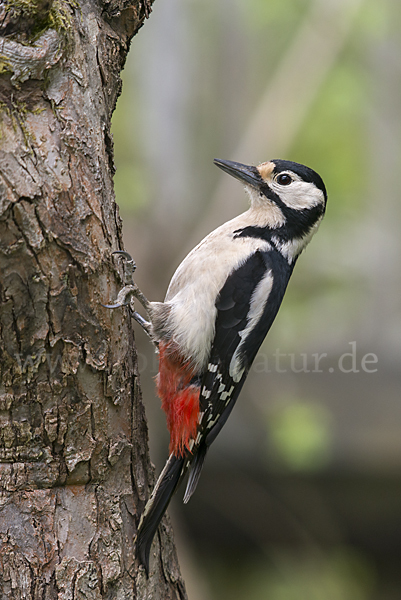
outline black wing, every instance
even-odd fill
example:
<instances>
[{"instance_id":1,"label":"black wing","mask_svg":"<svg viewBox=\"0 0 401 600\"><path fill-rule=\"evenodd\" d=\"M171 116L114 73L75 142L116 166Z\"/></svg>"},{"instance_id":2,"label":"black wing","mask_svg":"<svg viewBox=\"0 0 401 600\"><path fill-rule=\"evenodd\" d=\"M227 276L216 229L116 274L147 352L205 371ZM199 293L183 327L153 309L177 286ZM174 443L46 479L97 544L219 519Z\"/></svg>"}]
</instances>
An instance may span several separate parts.
<instances>
[{"instance_id":1,"label":"black wing","mask_svg":"<svg viewBox=\"0 0 401 600\"><path fill-rule=\"evenodd\" d=\"M197 437L192 450L194 456L192 463L189 455L187 466L191 467L184 502L187 502L195 490L207 451L226 421L238 397L257 352L272 324L277 313L286 289L293 267L276 251L258 251L250 256L243 264L230 275L220 292L216 302L217 311L215 333L209 364L202 379L200 399L200 418Z\"/></svg>"}]
</instances>

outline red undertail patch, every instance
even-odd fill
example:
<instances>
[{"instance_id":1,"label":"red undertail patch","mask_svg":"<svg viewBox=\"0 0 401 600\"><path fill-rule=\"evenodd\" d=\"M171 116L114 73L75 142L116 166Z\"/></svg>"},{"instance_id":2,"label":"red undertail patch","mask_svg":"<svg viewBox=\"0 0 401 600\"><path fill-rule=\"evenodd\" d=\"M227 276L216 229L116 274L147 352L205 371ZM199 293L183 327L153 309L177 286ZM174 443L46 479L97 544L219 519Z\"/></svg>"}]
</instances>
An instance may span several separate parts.
<instances>
[{"instance_id":1,"label":"red undertail patch","mask_svg":"<svg viewBox=\"0 0 401 600\"><path fill-rule=\"evenodd\" d=\"M189 362L185 362L175 349L165 343L159 343L159 372L156 379L158 394L162 402L162 407L167 416L167 423L170 434L170 452L178 457L182 456L189 447L190 440L196 438L199 409L199 401L200 387L189 383L194 375L194 370L190 367Z\"/></svg>"}]
</instances>

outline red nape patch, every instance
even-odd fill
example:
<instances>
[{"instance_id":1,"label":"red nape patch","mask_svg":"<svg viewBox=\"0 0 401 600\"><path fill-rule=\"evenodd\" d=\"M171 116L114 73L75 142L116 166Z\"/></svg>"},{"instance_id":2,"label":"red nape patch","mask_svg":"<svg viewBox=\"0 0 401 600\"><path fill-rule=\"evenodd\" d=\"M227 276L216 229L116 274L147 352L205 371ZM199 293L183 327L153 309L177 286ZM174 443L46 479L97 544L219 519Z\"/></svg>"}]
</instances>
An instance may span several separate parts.
<instances>
[{"instance_id":1,"label":"red nape patch","mask_svg":"<svg viewBox=\"0 0 401 600\"><path fill-rule=\"evenodd\" d=\"M170 434L170 452L177 456L182 456L189 447L190 440L195 438L197 430L197 422L199 411L199 398L200 390L199 386L189 384L194 374L194 370L188 362L184 362L182 358L171 344L159 343L159 372L156 379L158 394L162 402L162 407L167 416L167 423Z\"/></svg>"}]
</instances>

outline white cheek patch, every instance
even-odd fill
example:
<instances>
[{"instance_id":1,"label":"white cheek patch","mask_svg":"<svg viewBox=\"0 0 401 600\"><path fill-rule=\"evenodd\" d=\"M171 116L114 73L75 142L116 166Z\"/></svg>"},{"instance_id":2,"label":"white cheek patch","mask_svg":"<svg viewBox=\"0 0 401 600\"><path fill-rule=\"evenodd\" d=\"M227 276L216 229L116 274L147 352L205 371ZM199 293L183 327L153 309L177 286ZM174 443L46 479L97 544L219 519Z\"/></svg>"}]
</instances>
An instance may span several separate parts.
<instances>
[{"instance_id":1,"label":"white cheek patch","mask_svg":"<svg viewBox=\"0 0 401 600\"><path fill-rule=\"evenodd\" d=\"M229 373L233 380L236 382L240 381L244 370L241 353L245 342L249 335L258 324L261 318L269 297L273 284L273 277L272 272L270 269L257 285L252 295L246 326L239 334L241 338L241 342L237 347L230 362Z\"/></svg>"},{"instance_id":2,"label":"white cheek patch","mask_svg":"<svg viewBox=\"0 0 401 600\"><path fill-rule=\"evenodd\" d=\"M273 181L271 185L272 190L279 196L282 202L290 208L297 210L308 209L324 203L324 193L312 183L304 181L300 179L295 179L289 186L283 186Z\"/></svg>"}]
</instances>

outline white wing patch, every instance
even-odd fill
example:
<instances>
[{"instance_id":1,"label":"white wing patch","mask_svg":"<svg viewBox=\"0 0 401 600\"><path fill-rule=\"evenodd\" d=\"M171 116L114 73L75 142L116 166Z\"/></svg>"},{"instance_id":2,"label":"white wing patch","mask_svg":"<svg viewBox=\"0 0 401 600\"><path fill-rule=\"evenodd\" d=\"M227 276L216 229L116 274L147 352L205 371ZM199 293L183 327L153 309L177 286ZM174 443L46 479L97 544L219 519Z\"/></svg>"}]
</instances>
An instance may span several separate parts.
<instances>
[{"instance_id":1,"label":"white wing patch","mask_svg":"<svg viewBox=\"0 0 401 600\"><path fill-rule=\"evenodd\" d=\"M244 371L244 367L242 364L241 350L248 336L257 325L262 315L269 297L273 284L273 277L272 270L268 270L256 287L252 295L247 321L247 326L241 331L239 333L241 340L232 357L229 368L229 374L235 382L239 382Z\"/></svg>"}]
</instances>

